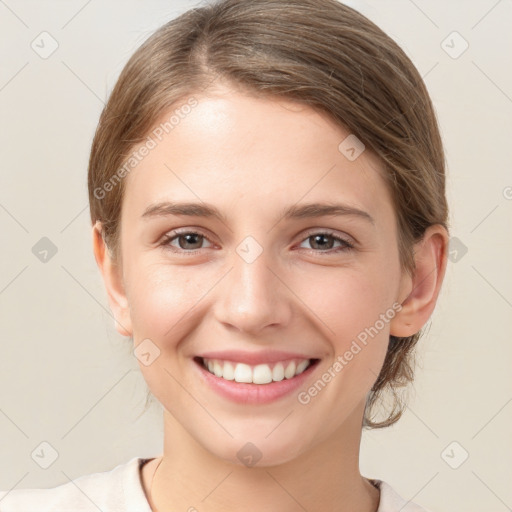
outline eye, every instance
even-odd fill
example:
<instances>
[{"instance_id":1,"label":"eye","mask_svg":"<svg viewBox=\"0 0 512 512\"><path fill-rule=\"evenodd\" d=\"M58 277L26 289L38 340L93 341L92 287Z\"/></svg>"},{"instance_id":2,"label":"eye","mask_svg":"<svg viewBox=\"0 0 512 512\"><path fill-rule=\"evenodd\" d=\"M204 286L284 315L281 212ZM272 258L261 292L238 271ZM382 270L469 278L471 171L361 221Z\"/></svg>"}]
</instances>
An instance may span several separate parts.
<instances>
[{"instance_id":1,"label":"eye","mask_svg":"<svg viewBox=\"0 0 512 512\"><path fill-rule=\"evenodd\" d=\"M193 255L197 250L202 248L201 246L204 241L207 240L206 236L199 232L191 231L187 231L179 232L176 231L166 234L161 244L162 246L167 247L176 252L185 252ZM178 246L174 245L173 242L177 242Z\"/></svg>"},{"instance_id":2,"label":"eye","mask_svg":"<svg viewBox=\"0 0 512 512\"><path fill-rule=\"evenodd\" d=\"M309 233L307 238L302 243L306 242L310 243L314 252L326 252L330 254L350 250L354 248L354 244L343 238L335 235L331 232L316 232L314 233ZM333 250L331 250L336 242L342 244Z\"/></svg>"},{"instance_id":3,"label":"eye","mask_svg":"<svg viewBox=\"0 0 512 512\"><path fill-rule=\"evenodd\" d=\"M200 232L194 231L172 231L164 236L164 238L160 245L177 253L195 254L201 249L204 242L209 241L207 237ZM323 231L309 233L308 236L302 243L307 242L311 244L313 252L331 254L350 250L354 248L354 244L351 242L330 232ZM332 247L337 243L341 244L336 248Z\"/></svg>"}]
</instances>

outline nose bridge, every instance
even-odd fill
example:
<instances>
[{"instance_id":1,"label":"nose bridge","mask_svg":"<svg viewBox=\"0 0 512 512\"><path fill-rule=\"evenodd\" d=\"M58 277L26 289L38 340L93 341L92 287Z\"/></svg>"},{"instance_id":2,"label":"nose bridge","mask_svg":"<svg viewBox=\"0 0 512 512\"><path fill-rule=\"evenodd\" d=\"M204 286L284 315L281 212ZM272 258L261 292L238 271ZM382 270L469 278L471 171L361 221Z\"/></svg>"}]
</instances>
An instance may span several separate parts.
<instances>
[{"instance_id":1,"label":"nose bridge","mask_svg":"<svg viewBox=\"0 0 512 512\"><path fill-rule=\"evenodd\" d=\"M283 286L275 274L275 263L272 259L272 250L267 250L252 237L246 237L236 248L231 261L231 269L223 285L222 296L218 298L217 316L218 320L244 331L259 331L267 326L281 324L287 322L289 306L283 293Z\"/></svg>"}]
</instances>

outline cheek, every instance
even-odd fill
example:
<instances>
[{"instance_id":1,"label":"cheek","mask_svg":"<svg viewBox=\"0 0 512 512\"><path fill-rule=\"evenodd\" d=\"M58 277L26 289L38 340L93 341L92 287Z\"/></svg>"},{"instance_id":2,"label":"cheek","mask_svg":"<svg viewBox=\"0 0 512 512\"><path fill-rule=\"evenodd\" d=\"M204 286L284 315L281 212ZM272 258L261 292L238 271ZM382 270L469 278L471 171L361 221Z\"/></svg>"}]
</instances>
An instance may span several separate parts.
<instances>
[{"instance_id":1,"label":"cheek","mask_svg":"<svg viewBox=\"0 0 512 512\"><path fill-rule=\"evenodd\" d=\"M169 339L171 331L174 338L178 334L182 325L186 325L187 316L205 293L204 286L199 285L203 280L199 277L197 269L165 265L160 262L152 263L141 261L132 267L133 271L127 274L130 314L134 331L134 339L153 338L161 340Z\"/></svg>"},{"instance_id":2,"label":"cheek","mask_svg":"<svg viewBox=\"0 0 512 512\"><path fill-rule=\"evenodd\" d=\"M394 300L395 278L393 268L383 272L379 267L371 268L366 266L349 268L330 268L308 274L304 273L296 278L292 286L294 291L325 328L326 335L331 339L336 341L336 348L343 349L348 340L355 337L366 328L373 326L392 305ZM383 330L379 321L378 327Z\"/></svg>"},{"instance_id":3,"label":"cheek","mask_svg":"<svg viewBox=\"0 0 512 512\"><path fill-rule=\"evenodd\" d=\"M367 393L377 378L385 358L389 341L390 323L396 312L392 307L394 302L394 290L396 286L396 269L389 267L383 271L380 264L370 266L336 269L331 268L326 271L296 282L295 286L300 290L298 294L315 314L315 325L321 327L328 342L329 360L325 369L336 376L330 389L331 399L326 401L335 409L349 402L353 405ZM306 286L306 281L315 285Z\"/></svg>"}]
</instances>

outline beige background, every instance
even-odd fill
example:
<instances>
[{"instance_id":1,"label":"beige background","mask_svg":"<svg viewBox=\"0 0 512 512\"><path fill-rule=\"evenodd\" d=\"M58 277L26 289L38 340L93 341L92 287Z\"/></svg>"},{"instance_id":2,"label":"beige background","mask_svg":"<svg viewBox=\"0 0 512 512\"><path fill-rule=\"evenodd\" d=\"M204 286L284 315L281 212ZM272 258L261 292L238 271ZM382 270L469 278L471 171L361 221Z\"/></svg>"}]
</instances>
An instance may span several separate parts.
<instances>
[{"instance_id":1,"label":"beige background","mask_svg":"<svg viewBox=\"0 0 512 512\"><path fill-rule=\"evenodd\" d=\"M135 456L159 455L162 445L161 409L157 403L141 417L147 388L127 340L116 333L92 253L86 183L86 169L91 140L104 102L127 58L155 28L198 3L182 1L0 0L0 227L2 235L0 281L1 340L0 377L0 489L51 487L91 472L107 470ZM510 0L449 1L445 0L374 0L349 2L398 40L424 76L439 115L448 161L448 195L451 206L452 254L442 295L427 335L420 341L417 377L406 414L394 428L364 434L361 451L361 472L366 476L387 480L401 495L435 511L506 511L512 507L511 422L512 414L511 343L512 293L512 193L511 152L512 76L510 62L512 7ZM58 251L43 264L31 250L43 236L50 239ZM43 59L30 45L46 30L45 49L51 49L51 36L59 45L54 53ZM35 462L42 445L46 454L57 453L58 459L46 470Z\"/></svg>"}]
</instances>

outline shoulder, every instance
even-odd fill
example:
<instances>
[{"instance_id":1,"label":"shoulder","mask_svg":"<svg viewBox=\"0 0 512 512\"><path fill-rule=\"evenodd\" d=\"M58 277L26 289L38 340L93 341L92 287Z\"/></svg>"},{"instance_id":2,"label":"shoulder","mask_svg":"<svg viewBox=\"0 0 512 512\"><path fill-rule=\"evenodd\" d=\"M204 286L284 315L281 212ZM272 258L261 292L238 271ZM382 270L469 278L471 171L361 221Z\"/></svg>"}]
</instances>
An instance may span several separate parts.
<instances>
[{"instance_id":1,"label":"shoulder","mask_svg":"<svg viewBox=\"0 0 512 512\"><path fill-rule=\"evenodd\" d=\"M384 481L377 479L369 479L380 491L380 500L377 512L433 512L411 501L404 500L391 485Z\"/></svg>"},{"instance_id":2,"label":"shoulder","mask_svg":"<svg viewBox=\"0 0 512 512\"><path fill-rule=\"evenodd\" d=\"M144 493L140 478L140 464L144 459L135 457L125 463L121 464L110 470L82 476L56 487L45 489L13 489L9 491L0 491L0 512L67 512L71 509L75 512L96 512L100 510L104 512L112 512L120 510L128 512L151 512L150 508Z\"/></svg>"}]
</instances>

